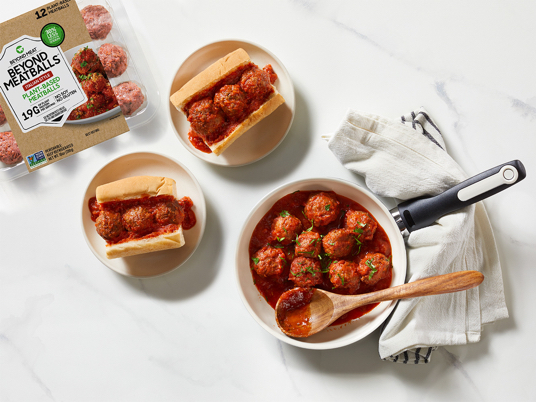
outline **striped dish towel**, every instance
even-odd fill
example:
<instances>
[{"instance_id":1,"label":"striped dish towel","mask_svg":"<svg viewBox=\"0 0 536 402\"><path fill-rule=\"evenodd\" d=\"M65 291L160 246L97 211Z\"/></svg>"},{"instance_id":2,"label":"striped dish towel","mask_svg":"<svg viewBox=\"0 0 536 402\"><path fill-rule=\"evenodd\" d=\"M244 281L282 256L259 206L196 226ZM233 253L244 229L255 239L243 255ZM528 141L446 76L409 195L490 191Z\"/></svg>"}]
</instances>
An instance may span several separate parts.
<instances>
[{"instance_id":1,"label":"striped dish towel","mask_svg":"<svg viewBox=\"0 0 536 402\"><path fill-rule=\"evenodd\" d=\"M508 317L504 294L501 269L492 229L483 204L479 203L443 217L435 224L412 233L405 239L408 265L407 282L436 275L465 270L480 270L486 278L479 287L462 292L413 299L401 300L382 329L379 344L379 354L383 360L408 364L428 363L434 350L439 346L460 345L479 341L483 325ZM395 120L367 113L349 111L335 134L323 137L329 141L328 147L346 168L363 176L370 190L380 196L404 200L424 196L437 195L464 180L468 177L461 168L447 153L445 143L438 127L423 108Z\"/></svg>"}]
</instances>

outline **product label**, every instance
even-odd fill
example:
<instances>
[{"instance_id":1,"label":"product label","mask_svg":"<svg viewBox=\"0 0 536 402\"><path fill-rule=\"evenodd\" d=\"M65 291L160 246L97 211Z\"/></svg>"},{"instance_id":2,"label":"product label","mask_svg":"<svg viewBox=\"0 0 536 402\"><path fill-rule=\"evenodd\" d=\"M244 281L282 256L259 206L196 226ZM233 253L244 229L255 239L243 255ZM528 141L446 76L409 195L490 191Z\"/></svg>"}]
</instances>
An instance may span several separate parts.
<instances>
[{"instance_id":1,"label":"product label","mask_svg":"<svg viewBox=\"0 0 536 402\"><path fill-rule=\"evenodd\" d=\"M21 129L25 133L40 126L51 126L62 127L73 109L87 101L87 97L75 76L65 56L59 47L51 47L47 44L62 43L62 31L58 32L58 24L48 24L53 27L43 27L42 34L48 39L46 44L41 38L33 38L25 35L6 45L0 54L0 90L9 106Z\"/></svg>"}]
</instances>

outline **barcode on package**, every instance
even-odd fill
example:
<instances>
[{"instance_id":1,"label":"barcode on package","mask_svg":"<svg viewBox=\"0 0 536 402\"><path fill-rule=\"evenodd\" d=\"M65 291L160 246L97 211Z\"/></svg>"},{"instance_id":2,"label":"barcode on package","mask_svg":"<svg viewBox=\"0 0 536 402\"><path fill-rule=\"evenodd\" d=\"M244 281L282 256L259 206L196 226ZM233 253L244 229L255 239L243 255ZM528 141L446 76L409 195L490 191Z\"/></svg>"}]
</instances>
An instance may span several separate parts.
<instances>
[{"instance_id":1,"label":"barcode on package","mask_svg":"<svg viewBox=\"0 0 536 402\"><path fill-rule=\"evenodd\" d=\"M63 114L67 112L67 110L66 108L62 106L62 107L47 115L43 117L44 121L47 122L54 119L58 116Z\"/></svg>"}]
</instances>

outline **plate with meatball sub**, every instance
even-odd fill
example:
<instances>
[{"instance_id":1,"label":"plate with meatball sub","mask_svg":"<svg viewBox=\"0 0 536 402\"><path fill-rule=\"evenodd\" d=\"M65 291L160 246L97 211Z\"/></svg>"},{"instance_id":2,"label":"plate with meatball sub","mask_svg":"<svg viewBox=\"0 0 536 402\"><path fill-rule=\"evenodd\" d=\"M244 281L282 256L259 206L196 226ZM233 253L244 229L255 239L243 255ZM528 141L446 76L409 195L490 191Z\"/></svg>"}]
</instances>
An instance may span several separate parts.
<instances>
[{"instance_id":1,"label":"plate with meatball sub","mask_svg":"<svg viewBox=\"0 0 536 402\"><path fill-rule=\"evenodd\" d=\"M330 349L344 346L359 340L374 331L388 316L397 302L387 302L362 307L345 314L325 330L307 338L290 338L283 334L276 324L274 308L279 298L285 291L297 287L315 287L341 294L360 294L404 284L406 271L406 257L403 239L397 226L386 207L382 204L368 191L352 183L340 179L323 178L302 180L283 185L266 196L258 203L246 219L238 243L236 258L236 272L241 297L247 309L255 320L265 329L280 340L299 347L311 349Z\"/></svg>"},{"instance_id":2,"label":"plate with meatball sub","mask_svg":"<svg viewBox=\"0 0 536 402\"><path fill-rule=\"evenodd\" d=\"M180 66L171 83L169 110L172 125L181 143L194 155L207 162L222 166L240 166L255 162L272 152L284 139L290 128L294 117L295 103L294 89L287 71L279 59L269 51L258 45L249 42L237 40L228 40L209 44L192 53Z\"/></svg>"},{"instance_id":3,"label":"plate with meatball sub","mask_svg":"<svg viewBox=\"0 0 536 402\"><path fill-rule=\"evenodd\" d=\"M206 219L206 208L203 193L196 179L190 171L178 161L160 154L144 152L124 155L110 162L97 172L89 184L83 198L81 212L83 233L90 250L105 265L116 272L126 276L145 278L158 276L171 272L186 262L195 251L203 235Z\"/></svg>"}]
</instances>

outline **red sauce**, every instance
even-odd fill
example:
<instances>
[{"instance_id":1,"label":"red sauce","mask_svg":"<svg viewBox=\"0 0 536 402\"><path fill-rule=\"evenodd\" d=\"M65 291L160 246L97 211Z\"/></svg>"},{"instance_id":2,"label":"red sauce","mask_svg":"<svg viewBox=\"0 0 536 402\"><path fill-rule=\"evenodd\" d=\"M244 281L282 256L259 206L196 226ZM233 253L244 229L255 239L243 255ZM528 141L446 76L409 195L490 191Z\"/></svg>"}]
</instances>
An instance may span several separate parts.
<instances>
[{"instance_id":1,"label":"red sauce","mask_svg":"<svg viewBox=\"0 0 536 402\"><path fill-rule=\"evenodd\" d=\"M191 128L188 134L189 140L194 147L204 153L212 153L209 146L221 141L231 134L239 124L243 122L248 116L262 106L273 92L272 88L268 93L261 96L255 96L247 95L247 109L243 115L237 119L232 119L226 116L226 121L217 133L211 135L210 138L203 138ZM252 68L259 68L255 63L249 63L221 79L212 86L197 94L186 104L184 109L188 112L193 104L198 101L207 98L214 99L215 94L225 85L234 85L239 83L244 72ZM268 75L272 85L278 78L271 65L267 65L263 69Z\"/></svg>"},{"instance_id":2,"label":"red sauce","mask_svg":"<svg viewBox=\"0 0 536 402\"><path fill-rule=\"evenodd\" d=\"M175 201L174 197L170 195L162 195L153 197L145 197L127 200L105 202L101 203L97 202L96 197L89 198L88 205L92 221L96 222L99 215L102 211L118 212L122 215L127 210L132 207L141 206L149 211L151 222L143 233L138 233L126 230L124 230L121 236L112 240L106 240L108 244L114 244L121 243L136 239L143 239L155 237L162 234L174 232L179 228L179 224L160 224L154 217L156 208L163 203L170 203ZM189 197L184 197L176 202L183 208L184 218L182 222L182 226L184 230L188 230L194 227L196 223L196 218L195 213L192 209L194 204Z\"/></svg>"},{"instance_id":3,"label":"red sauce","mask_svg":"<svg viewBox=\"0 0 536 402\"><path fill-rule=\"evenodd\" d=\"M288 279L290 265L294 257L294 242L286 246L272 242L272 246L279 248L285 253L287 262L285 270L280 276L272 277L263 277L257 274L253 268L254 264L252 258L259 249L270 243L272 222L281 212L285 210L302 221L303 229L311 228L311 223L305 216L303 212L305 204L310 194L319 191L299 191L287 195L277 201L259 222L253 232L249 246L250 266L254 284L270 306L274 308L281 295L286 291L295 287L294 283ZM372 240L363 242L362 246L351 257L346 259L358 263L367 252L376 252L384 254L388 259L391 255L391 246L387 235L379 224ZM344 227L344 218L346 211L350 209L367 212L372 216L362 205L341 195L330 193L336 196L340 203L341 212L339 218L333 222L320 228L311 229L325 236L330 230ZM378 304L373 304L357 308L345 314L331 325L339 325L360 317L372 310ZM360 294L388 288L391 284L392 272L390 271L389 275L372 286L362 283L354 294ZM324 272L322 284L315 286L327 291L342 294L349 294L345 289L334 289L328 274ZM321 260L323 270L327 270L330 262L328 257L324 256Z\"/></svg>"},{"instance_id":4,"label":"red sauce","mask_svg":"<svg viewBox=\"0 0 536 402\"><path fill-rule=\"evenodd\" d=\"M278 323L285 331L299 337L303 337L308 336L311 330L310 316L310 305L313 295L313 290L311 289L298 287L290 290L282 295L279 301L278 316Z\"/></svg>"}]
</instances>

